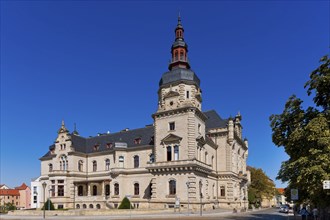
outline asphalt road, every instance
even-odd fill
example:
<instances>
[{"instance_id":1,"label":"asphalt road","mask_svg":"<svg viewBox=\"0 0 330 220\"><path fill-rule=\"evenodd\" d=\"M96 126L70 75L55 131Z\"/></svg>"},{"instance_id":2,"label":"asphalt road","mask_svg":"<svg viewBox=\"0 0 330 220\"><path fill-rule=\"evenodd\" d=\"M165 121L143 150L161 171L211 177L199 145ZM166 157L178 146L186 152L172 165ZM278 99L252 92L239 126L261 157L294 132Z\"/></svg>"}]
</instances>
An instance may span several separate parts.
<instances>
[{"instance_id":1,"label":"asphalt road","mask_svg":"<svg viewBox=\"0 0 330 220\"><path fill-rule=\"evenodd\" d=\"M288 216L287 214L279 213L277 209L265 209L252 212L241 213L221 212L216 212L216 210L209 212L204 212L202 217L197 213L189 213L189 217L187 213L164 213L152 214L134 215L130 216L128 211L127 215L107 216L46 216L46 220L63 220L61 219L70 220L124 220L128 220L132 219L137 220L151 219L156 220L172 219L189 220L203 219L204 220L217 220L221 219L226 220L300 220L300 217L296 217L296 219L292 216ZM0 215L0 219L3 220L9 219L14 220L43 219L42 216L20 216Z\"/></svg>"}]
</instances>

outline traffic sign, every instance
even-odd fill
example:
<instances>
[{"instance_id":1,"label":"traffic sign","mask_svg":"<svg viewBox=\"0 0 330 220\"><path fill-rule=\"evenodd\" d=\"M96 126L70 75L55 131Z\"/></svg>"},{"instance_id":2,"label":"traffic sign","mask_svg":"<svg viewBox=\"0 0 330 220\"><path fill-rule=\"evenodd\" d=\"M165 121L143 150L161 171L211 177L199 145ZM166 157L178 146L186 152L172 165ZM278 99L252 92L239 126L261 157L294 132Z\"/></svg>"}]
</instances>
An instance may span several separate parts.
<instances>
[{"instance_id":1,"label":"traffic sign","mask_svg":"<svg viewBox=\"0 0 330 220\"><path fill-rule=\"evenodd\" d=\"M298 200L299 196L298 198L298 189L291 189L291 200Z\"/></svg>"}]
</instances>

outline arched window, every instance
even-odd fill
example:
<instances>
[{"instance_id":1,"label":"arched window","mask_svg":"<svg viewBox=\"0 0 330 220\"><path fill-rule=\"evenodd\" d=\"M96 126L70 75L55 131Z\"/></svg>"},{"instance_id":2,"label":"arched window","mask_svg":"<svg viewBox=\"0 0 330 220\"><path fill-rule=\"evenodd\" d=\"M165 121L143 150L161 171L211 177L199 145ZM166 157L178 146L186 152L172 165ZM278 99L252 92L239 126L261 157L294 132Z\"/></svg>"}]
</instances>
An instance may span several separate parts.
<instances>
[{"instance_id":1,"label":"arched window","mask_svg":"<svg viewBox=\"0 0 330 220\"><path fill-rule=\"evenodd\" d=\"M139 183L134 183L134 195L139 195Z\"/></svg>"},{"instance_id":2,"label":"arched window","mask_svg":"<svg viewBox=\"0 0 330 220\"><path fill-rule=\"evenodd\" d=\"M95 185L93 185L93 194L91 195L96 196L97 194L97 186Z\"/></svg>"},{"instance_id":3,"label":"arched window","mask_svg":"<svg viewBox=\"0 0 330 220\"><path fill-rule=\"evenodd\" d=\"M78 203L76 206L76 209L80 209L80 205Z\"/></svg>"},{"instance_id":4,"label":"arched window","mask_svg":"<svg viewBox=\"0 0 330 220\"><path fill-rule=\"evenodd\" d=\"M171 146L167 146L166 150L167 148L167 161L171 161L172 159L172 147Z\"/></svg>"},{"instance_id":5,"label":"arched window","mask_svg":"<svg viewBox=\"0 0 330 220\"><path fill-rule=\"evenodd\" d=\"M68 170L68 163L67 156L66 155L62 155L60 159L60 170L64 170L64 171Z\"/></svg>"},{"instance_id":6,"label":"arched window","mask_svg":"<svg viewBox=\"0 0 330 220\"><path fill-rule=\"evenodd\" d=\"M119 156L119 167L123 168L124 166L124 156Z\"/></svg>"},{"instance_id":7,"label":"arched window","mask_svg":"<svg viewBox=\"0 0 330 220\"><path fill-rule=\"evenodd\" d=\"M211 161L211 165L213 169L214 167L214 156L212 154Z\"/></svg>"},{"instance_id":8,"label":"arched window","mask_svg":"<svg viewBox=\"0 0 330 220\"><path fill-rule=\"evenodd\" d=\"M180 146L176 145L174 147L174 160L179 160L179 147Z\"/></svg>"},{"instance_id":9,"label":"arched window","mask_svg":"<svg viewBox=\"0 0 330 220\"><path fill-rule=\"evenodd\" d=\"M83 209L86 209L87 208L86 204L83 204Z\"/></svg>"},{"instance_id":10,"label":"arched window","mask_svg":"<svg viewBox=\"0 0 330 220\"><path fill-rule=\"evenodd\" d=\"M175 51L175 54L174 61L177 61L178 59L178 51Z\"/></svg>"},{"instance_id":11,"label":"arched window","mask_svg":"<svg viewBox=\"0 0 330 220\"><path fill-rule=\"evenodd\" d=\"M181 49L180 54L180 60L184 60L184 53Z\"/></svg>"},{"instance_id":12,"label":"arched window","mask_svg":"<svg viewBox=\"0 0 330 220\"><path fill-rule=\"evenodd\" d=\"M114 185L114 193L115 195L119 195L119 185L120 184L116 183Z\"/></svg>"},{"instance_id":13,"label":"arched window","mask_svg":"<svg viewBox=\"0 0 330 220\"><path fill-rule=\"evenodd\" d=\"M176 181L174 180L170 180L169 183L169 195L175 195L176 193Z\"/></svg>"},{"instance_id":14,"label":"arched window","mask_svg":"<svg viewBox=\"0 0 330 220\"><path fill-rule=\"evenodd\" d=\"M83 162L84 161L80 160L78 162L78 171L81 172L83 171Z\"/></svg>"},{"instance_id":15,"label":"arched window","mask_svg":"<svg viewBox=\"0 0 330 220\"><path fill-rule=\"evenodd\" d=\"M110 186L111 185L107 184L105 186L105 195L108 196L110 195Z\"/></svg>"},{"instance_id":16,"label":"arched window","mask_svg":"<svg viewBox=\"0 0 330 220\"><path fill-rule=\"evenodd\" d=\"M93 172L96 172L97 170L97 162L95 161L91 162L93 163Z\"/></svg>"},{"instance_id":17,"label":"arched window","mask_svg":"<svg viewBox=\"0 0 330 220\"><path fill-rule=\"evenodd\" d=\"M136 155L134 157L134 168L138 168L139 166L139 157L140 156Z\"/></svg>"},{"instance_id":18,"label":"arched window","mask_svg":"<svg viewBox=\"0 0 330 220\"><path fill-rule=\"evenodd\" d=\"M90 204L89 207L91 209L95 208L94 207L93 204Z\"/></svg>"},{"instance_id":19,"label":"arched window","mask_svg":"<svg viewBox=\"0 0 330 220\"><path fill-rule=\"evenodd\" d=\"M110 170L110 159L106 159L105 162L105 170L108 171Z\"/></svg>"},{"instance_id":20,"label":"arched window","mask_svg":"<svg viewBox=\"0 0 330 220\"><path fill-rule=\"evenodd\" d=\"M149 156L149 161L150 163L154 163L155 161L154 155L152 152Z\"/></svg>"},{"instance_id":21,"label":"arched window","mask_svg":"<svg viewBox=\"0 0 330 220\"><path fill-rule=\"evenodd\" d=\"M49 172L52 172L53 170L53 166L50 162L49 167Z\"/></svg>"},{"instance_id":22,"label":"arched window","mask_svg":"<svg viewBox=\"0 0 330 220\"><path fill-rule=\"evenodd\" d=\"M84 186L80 185L78 187L78 196L83 196L83 187Z\"/></svg>"},{"instance_id":23,"label":"arched window","mask_svg":"<svg viewBox=\"0 0 330 220\"><path fill-rule=\"evenodd\" d=\"M98 209L102 208L101 207L100 204L97 204L96 207Z\"/></svg>"}]
</instances>

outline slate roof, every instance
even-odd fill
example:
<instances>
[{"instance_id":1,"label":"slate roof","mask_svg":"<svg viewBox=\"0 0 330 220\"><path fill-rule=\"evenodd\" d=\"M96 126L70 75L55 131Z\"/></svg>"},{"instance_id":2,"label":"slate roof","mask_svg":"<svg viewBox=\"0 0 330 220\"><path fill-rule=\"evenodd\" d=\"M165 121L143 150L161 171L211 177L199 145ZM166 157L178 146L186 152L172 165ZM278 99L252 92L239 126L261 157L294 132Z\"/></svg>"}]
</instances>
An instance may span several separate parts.
<instances>
[{"instance_id":1,"label":"slate roof","mask_svg":"<svg viewBox=\"0 0 330 220\"><path fill-rule=\"evenodd\" d=\"M153 145L154 127L149 125L148 127L131 130L118 132L111 134L106 134L94 137L87 138L79 137L81 136L72 135L72 140L73 146L77 152L90 153L94 152L94 146L98 146L98 152L103 151L110 150L107 148L107 144L113 143L113 147L116 142L120 142L127 143L128 148L140 146ZM134 139L141 139L141 143L134 143Z\"/></svg>"},{"instance_id":2,"label":"slate roof","mask_svg":"<svg viewBox=\"0 0 330 220\"><path fill-rule=\"evenodd\" d=\"M186 81L192 82L193 83L199 87L200 87L200 80L198 77L192 70L183 68L173 68L172 70L163 74L161 79L159 83L159 86L165 85L177 82Z\"/></svg>"},{"instance_id":3,"label":"slate roof","mask_svg":"<svg viewBox=\"0 0 330 220\"><path fill-rule=\"evenodd\" d=\"M215 110L211 110L209 111L203 112L207 117L208 118L206 122L206 130L217 128L223 128L227 127L228 120L226 119L222 119Z\"/></svg>"},{"instance_id":4,"label":"slate roof","mask_svg":"<svg viewBox=\"0 0 330 220\"><path fill-rule=\"evenodd\" d=\"M153 146L154 130L154 126L147 126L147 127L130 130L109 134L104 134L99 136L91 137L87 138L72 134L71 135L72 146L73 146L76 152L87 153L99 152L112 150L116 143L126 143L128 148L136 147L141 146ZM203 113L207 116L206 125L206 130L217 128L223 128L227 127L228 120L225 120L220 117L215 110L211 110ZM51 156L50 151L48 151L42 158ZM140 138L141 138L141 143L135 143L134 140ZM49 147L50 150L56 146L54 144ZM96 145L98 148L97 150L93 150ZM111 143L113 147L107 147Z\"/></svg>"}]
</instances>

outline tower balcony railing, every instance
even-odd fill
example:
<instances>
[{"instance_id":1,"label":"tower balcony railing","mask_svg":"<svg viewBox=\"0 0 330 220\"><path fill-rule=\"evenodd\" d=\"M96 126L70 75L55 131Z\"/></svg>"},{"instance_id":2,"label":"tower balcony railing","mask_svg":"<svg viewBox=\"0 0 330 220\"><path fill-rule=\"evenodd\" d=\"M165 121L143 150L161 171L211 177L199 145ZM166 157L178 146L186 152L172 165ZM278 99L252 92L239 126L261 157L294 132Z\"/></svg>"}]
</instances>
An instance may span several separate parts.
<instances>
[{"instance_id":1,"label":"tower balcony railing","mask_svg":"<svg viewBox=\"0 0 330 220\"><path fill-rule=\"evenodd\" d=\"M187 57L185 58L174 58L170 60L169 59L169 64L170 64L181 61L181 62L185 62L189 63L189 59Z\"/></svg>"}]
</instances>

